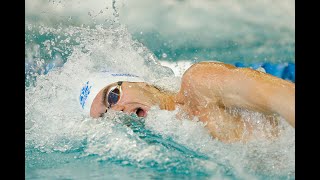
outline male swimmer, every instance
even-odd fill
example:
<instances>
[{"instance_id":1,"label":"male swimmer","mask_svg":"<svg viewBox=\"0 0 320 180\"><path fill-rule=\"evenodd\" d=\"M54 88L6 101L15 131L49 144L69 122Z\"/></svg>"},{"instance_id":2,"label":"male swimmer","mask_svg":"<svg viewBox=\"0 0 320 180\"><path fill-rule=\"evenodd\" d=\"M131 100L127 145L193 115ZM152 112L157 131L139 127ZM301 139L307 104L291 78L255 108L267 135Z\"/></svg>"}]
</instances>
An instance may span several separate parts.
<instances>
[{"instance_id":1,"label":"male swimmer","mask_svg":"<svg viewBox=\"0 0 320 180\"><path fill-rule=\"evenodd\" d=\"M110 109L130 114L135 113L140 117L146 117L151 106L158 106L163 110L172 111L179 107L190 119L196 117L204 123L213 137L224 142L229 142L246 141L255 138L256 134L253 133L256 127L252 122L243 120L241 116L233 113L229 109L237 108L262 113L267 117L282 116L294 129L295 125L295 84L291 82L271 75L266 73L248 68L238 68L232 65L226 64L219 62L201 62L193 65L184 73L182 77L180 90L176 93L168 92L153 85L135 79L136 77L127 77L126 81L120 81L110 84L100 84L100 87L91 94L91 99L86 106L90 106L90 116L94 118L100 117ZM276 118L265 118L275 130L277 127ZM84 105L87 97L86 95L82 100ZM91 88L87 86L86 90Z\"/></svg>"}]
</instances>

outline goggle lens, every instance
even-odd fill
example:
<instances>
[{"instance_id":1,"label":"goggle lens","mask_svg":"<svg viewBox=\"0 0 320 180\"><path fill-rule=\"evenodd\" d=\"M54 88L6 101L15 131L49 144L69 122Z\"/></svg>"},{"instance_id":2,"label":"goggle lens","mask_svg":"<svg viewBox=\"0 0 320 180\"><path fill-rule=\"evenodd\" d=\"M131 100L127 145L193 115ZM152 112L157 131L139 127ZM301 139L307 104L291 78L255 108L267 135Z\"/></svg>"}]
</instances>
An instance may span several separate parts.
<instances>
[{"instance_id":1,"label":"goggle lens","mask_svg":"<svg viewBox=\"0 0 320 180\"><path fill-rule=\"evenodd\" d=\"M119 101L120 97L120 90L118 88L114 88L116 89L111 90L108 95L107 102L108 100L108 105L111 106L115 104Z\"/></svg>"}]
</instances>

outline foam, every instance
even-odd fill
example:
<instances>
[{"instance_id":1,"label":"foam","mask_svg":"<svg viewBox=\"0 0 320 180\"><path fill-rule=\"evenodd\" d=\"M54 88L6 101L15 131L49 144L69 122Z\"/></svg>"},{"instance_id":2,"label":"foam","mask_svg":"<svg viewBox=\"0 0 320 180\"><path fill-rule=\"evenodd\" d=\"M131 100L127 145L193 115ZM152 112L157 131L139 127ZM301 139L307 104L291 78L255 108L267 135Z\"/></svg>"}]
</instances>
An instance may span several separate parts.
<instances>
[{"instance_id":1,"label":"foam","mask_svg":"<svg viewBox=\"0 0 320 180\"><path fill-rule=\"evenodd\" d=\"M38 75L35 82L35 86L28 87L25 92L26 126L26 148L33 148L46 153L59 152L67 153L72 152L80 152L78 159L90 157L97 161L122 162L140 168L153 168L160 172L167 172L183 174L187 172L203 174L210 176L233 177L237 179L255 179L257 172L262 172L270 177L278 175L294 174L294 161L295 133L293 128L284 125L281 138L273 142L268 141L254 142L247 144L224 144L211 137L201 122L175 118L177 111L166 111L152 108L144 124L135 129L122 123L125 119L131 122L142 120L119 112L108 111L104 117L96 119L89 118L89 114L83 112L79 102L79 95L84 83L96 73L107 69L111 69L118 73L126 73L133 74L147 81L161 84L175 90L179 88L179 77L174 76L173 71L162 66L154 56L142 44L135 42L125 28L106 29L97 27L92 29L69 27L67 28L43 28L44 33L49 32L56 34L73 33L80 37L79 45L71 45L73 50L66 63L61 67L56 67L46 75ZM191 156L189 152L206 155L207 159ZM250 118L257 120L261 116L253 114ZM109 83L115 79L102 78ZM164 146L177 143L176 147L184 147L179 149L174 146Z\"/></svg>"}]
</instances>

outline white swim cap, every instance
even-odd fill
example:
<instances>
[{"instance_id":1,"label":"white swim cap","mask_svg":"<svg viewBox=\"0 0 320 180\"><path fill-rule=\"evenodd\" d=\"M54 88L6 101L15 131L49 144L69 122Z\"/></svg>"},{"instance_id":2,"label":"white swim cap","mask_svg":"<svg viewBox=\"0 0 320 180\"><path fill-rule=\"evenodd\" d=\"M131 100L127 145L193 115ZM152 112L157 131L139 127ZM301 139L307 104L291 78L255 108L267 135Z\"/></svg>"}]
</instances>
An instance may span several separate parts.
<instances>
[{"instance_id":1,"label":"white swim cap","mask_svg":"<svg viewBox=\"0 0 320 180\"><path fill-rule=\"evenodd\" d=\"M106 70L102 71L99 71L101 72L91 74L89 78L84 81L81 87L79 99L80 106L86 113L90 113L91 103L92 105L93 100L95 97L100 91L102 89L108 85L119 81L141 82L145 82L142 78L136 75L127 73L116 73Z\"/></svg>"}]
</instances>

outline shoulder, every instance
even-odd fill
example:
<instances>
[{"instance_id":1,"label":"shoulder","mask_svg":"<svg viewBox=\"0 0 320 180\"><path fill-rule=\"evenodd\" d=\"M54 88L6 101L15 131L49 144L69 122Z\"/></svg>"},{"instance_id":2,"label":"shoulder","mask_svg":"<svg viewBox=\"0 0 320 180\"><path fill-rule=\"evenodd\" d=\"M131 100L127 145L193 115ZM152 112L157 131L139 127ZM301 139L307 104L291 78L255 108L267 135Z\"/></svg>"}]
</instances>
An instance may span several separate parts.
<instances>
[{"instance_id":1,"label":"shoulder","mask_svg":"<svg viewBox=\"0 0 320 180\"><path fill-rule=\"evenodd\" d=\"M196 63L191 66L186 70L185 74L197 72L202 71L224 71L236 69L237 67L234 66L234 65L222 63L223 62L198 62L200 63Z\"/></svg>"},{"instance_id":2,"label":"shoulder","mask_svg":"<svg viewBox=\"0 0 320 180\"><path fill-rule=\"evenodd\" d=\"M187 69L183 75L182 78L183 81L190 80L192 79L193 80L201 78L210 76L214 76L219 77L227 74L235 69L237 69L238 68L230 64L226 64L221 62L200 62L194 64Z\"/></svg>"},{"instance_id":3,"label":"shoulder","mask_svg":"<svg viewBox=\"0 0 320 180\"><path fill-rule=\"evenodd\" d=\"M219 62L200 62L195 64L194 64L187 69L183 75L181 81L181 87L180 92L183 93L188 92L186 93L191 94L194 96L200 96L207 95L212 98L218 94L221 89L224 89L226 85L233 81L232 78L233 70L237 68L232 65Z\"/></svg>"}]
</instances>

